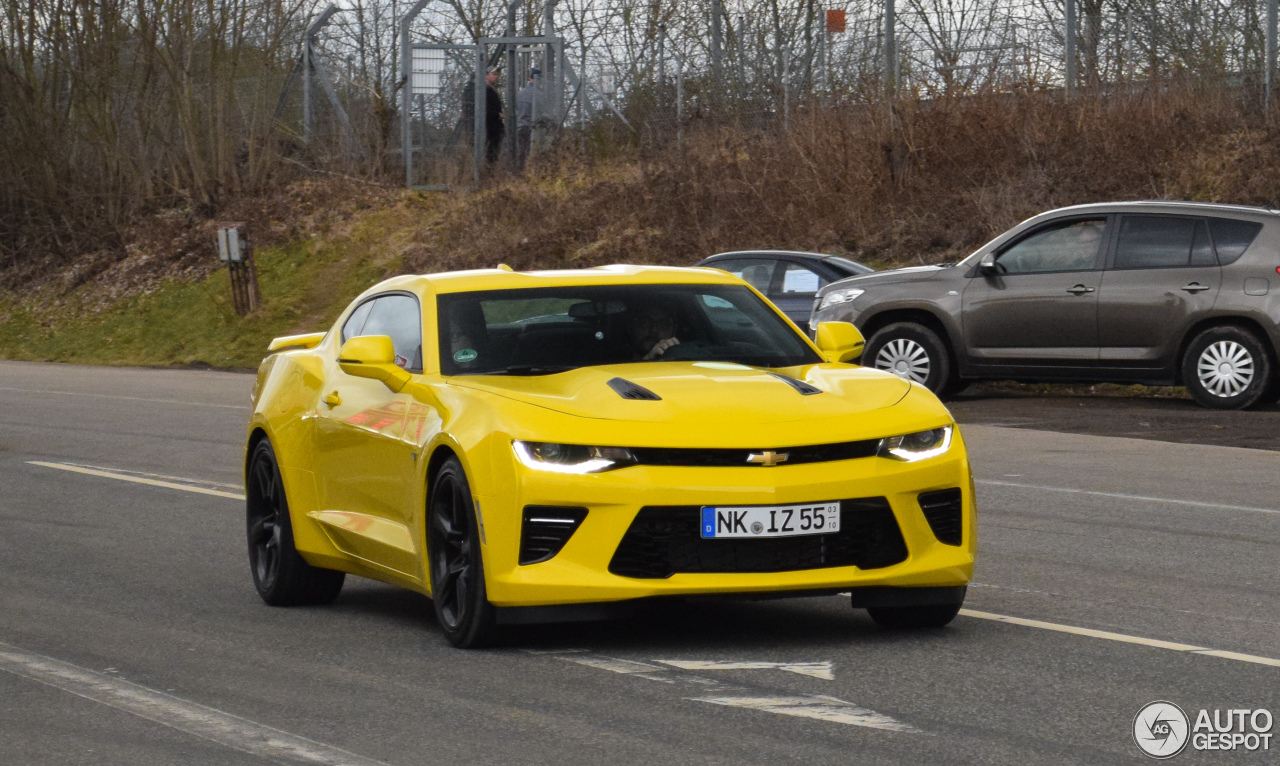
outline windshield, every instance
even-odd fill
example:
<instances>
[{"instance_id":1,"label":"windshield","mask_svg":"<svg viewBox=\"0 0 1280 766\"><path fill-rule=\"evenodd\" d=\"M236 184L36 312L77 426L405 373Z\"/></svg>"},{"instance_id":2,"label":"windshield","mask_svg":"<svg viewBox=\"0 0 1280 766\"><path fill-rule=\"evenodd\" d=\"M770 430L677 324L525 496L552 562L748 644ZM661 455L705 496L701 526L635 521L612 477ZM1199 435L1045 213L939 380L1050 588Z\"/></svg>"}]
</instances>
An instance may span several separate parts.
<instances>
[{"instance_id":1,"label":"windshield","mask_svg":"<svg viewBox=\"0 0 1280 766\"><path fill-rule=\"evenodd\" d=\"M743 285L605 285L483 291L440 295L438 300L441 364L443 374L547 374L587 366L636 362L681 360L730 362L763 367L785 367L822 361L809 345L766 304Z\"/></svg>"}]
</instances>

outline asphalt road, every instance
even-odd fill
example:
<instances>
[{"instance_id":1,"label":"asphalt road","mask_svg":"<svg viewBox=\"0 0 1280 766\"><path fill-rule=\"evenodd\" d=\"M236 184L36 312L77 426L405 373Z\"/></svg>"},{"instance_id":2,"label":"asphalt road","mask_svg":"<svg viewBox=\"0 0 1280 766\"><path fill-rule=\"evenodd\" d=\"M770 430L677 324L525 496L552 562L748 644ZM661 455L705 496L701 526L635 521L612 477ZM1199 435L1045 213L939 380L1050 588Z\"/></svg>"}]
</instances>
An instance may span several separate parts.
<instances>
[{"instance_id":1,"label":"asphalt road","mask_svg":"<svg viewBox=\"0 0 1280 766\"><path fill-rule=\"evenodd\" d=\"M882 631L841 598L662 607L635 621L527 628L506 648L462 653L442 639L426 598L352 577L334 607L269 609L255 595L246 565L242 504L234 498L251 377L239 374L0 363L0 764L598 764L1146 763L1130 737L1134 716L1146 702L1169 699L1186 709L1267 708L1280 716L1280 453L977 425L964 426L979 483L980 554L967 612L945 630L904 634ZM204 489L202 493L55 469L31 461L92 466ZM1178 763L1280 763L1275 742L1270 752L1182 753Z\"/></svg>"}]
</instances>

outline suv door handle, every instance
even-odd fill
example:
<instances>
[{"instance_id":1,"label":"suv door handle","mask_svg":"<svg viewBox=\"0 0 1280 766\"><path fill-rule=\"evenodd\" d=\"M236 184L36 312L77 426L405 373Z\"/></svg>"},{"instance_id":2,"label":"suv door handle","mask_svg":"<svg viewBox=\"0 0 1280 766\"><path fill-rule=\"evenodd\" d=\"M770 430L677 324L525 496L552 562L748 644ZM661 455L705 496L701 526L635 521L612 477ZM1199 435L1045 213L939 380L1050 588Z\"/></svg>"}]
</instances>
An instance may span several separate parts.
<instances>
[{"instance_id":1,"label":"suv door handle","mask_svg":"<svg viewBox=\"0 0 1280 766\"><path fill-rule=\"evenodd\" d=\"M1068 292L1076 295L1080 295L1094 292L1096 288L1088 287L1082 284L1078 284L1066 290Z\"/></svg>"},{"instance_id":2,"label":"suv door handle","mask_svg":"<svg viewBox=\"0 0 1280 766\"><path fill-rule=\"evenodd\" d=\"M1194 295L1199 292L1209 290L1210 286L1203 285L1194 282L1181 288L1182 290Z\"/></svg>"}]
</instances>

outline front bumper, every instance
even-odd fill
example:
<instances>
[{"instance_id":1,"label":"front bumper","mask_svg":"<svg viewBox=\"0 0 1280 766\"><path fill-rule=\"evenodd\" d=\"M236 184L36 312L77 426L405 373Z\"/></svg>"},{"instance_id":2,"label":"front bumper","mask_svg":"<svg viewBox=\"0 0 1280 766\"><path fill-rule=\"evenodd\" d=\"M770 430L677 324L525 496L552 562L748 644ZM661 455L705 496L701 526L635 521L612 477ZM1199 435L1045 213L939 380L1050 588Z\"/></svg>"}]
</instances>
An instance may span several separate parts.
<instances>
[{"instance_id":1,"label":"front bumper","mask_svg":"<svg viewBox=\"0 0 1280 766\"><path fill-rule=\"evenodd\" d=\"M489 601L500 607L525 607L562 604L585 604L667 596L753 594L781 594L810 591L839 591L868 587L921 588L953 588L966 585L972 575L976 527L973 488L964 442L958 431L947 454L912 464L879 457L775 467L679 467L635 466L601 474L563 475L528 469L510 460L494 462L512 473L494 485L515 488L511 495L477 497L484 531L484 560ZM875 569L839 566L776 572L678 572L662 579L624 577L609 572L611 559L641 508L649 506L780 505L854 498L885 498L905 541L907 557L898 563ZM589 514L555 557L537 564L518 565L523 507L527 505L586 507ZM917 501L920 493L959 487L962 495L962 534L959 546L940 543Z\"/></svg>"}]
</instances>

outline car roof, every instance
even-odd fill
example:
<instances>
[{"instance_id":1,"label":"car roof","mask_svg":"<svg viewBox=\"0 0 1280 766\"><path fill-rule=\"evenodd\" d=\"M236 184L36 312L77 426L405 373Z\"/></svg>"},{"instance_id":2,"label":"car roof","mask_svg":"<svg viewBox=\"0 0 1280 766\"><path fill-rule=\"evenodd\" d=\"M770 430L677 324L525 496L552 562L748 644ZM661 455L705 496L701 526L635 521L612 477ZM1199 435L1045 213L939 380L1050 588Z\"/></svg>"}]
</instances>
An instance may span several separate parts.
<instances>
[{"instance_id":1,"label":"car roof","mask_svg":"<svg viewBox=\"0 0 1280 766\"><path fill-rule=\"evenodd\" d=\"M1039 215L1050 215L1124 212L1169 213L1197 213L1206 215L1223 214L1244 214L1252 216L1269 216L1280 215L1280 211L1265 207L1221 203L1167 200L1142 200L1138 201L1092 203L1066 207L1047 211Z\"/></svg>"},{"instance_id":2,"label":"car roof","mask_svg":"<svg viewBox=\"0 0 1280 766\"><path fill-rule=\"evenodd\" d=\"M365 294L390 290L409 290L417 292L452 293L492 290L569 286L577 285L586 286L620 284L743 284L740 279L725 272L709 268L632 265L611 265L585 269L548 270L520 272L499 268L399 276L384 281L367 290Z\"/></svg>"},{"instance_id":3,"label":"car roof","mask_svg":"<svg viewBox=\"0 0 1280 766\"><path fill-rule=\"evenodd\" d=\"M699 263L706 263L713 260L728 259L738 257L788 257L813 260L822 260L836 256L829 254L801 251L762 249L723 252L710 256Z\"/></svg>"}]
</instances>

